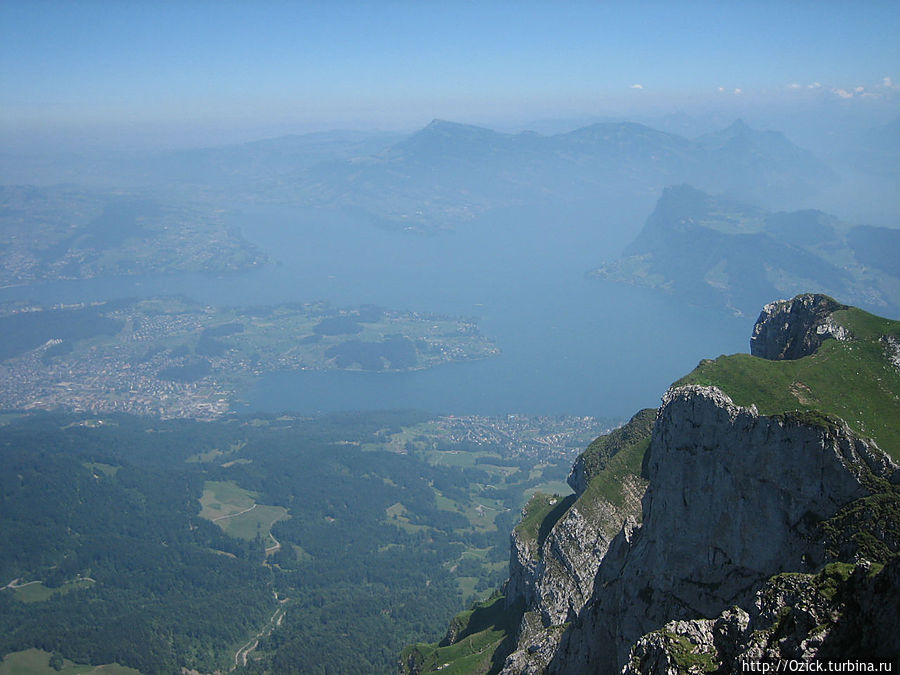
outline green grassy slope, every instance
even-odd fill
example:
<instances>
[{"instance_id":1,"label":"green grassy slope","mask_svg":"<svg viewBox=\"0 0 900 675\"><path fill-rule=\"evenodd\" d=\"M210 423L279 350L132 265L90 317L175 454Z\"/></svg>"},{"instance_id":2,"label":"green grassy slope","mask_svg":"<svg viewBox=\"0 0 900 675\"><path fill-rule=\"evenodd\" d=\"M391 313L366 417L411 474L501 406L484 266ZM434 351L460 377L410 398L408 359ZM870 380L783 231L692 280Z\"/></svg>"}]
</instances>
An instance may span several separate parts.
<instances>
[{"instance_id":1,"label":"green grassy slope","mask_svg":"<svg viewBox=\"0 0 900 675\"><path fill-rule=\"evenodd\" d=\"M589 481L606 467L611 457L643 441L649 441L650 434L655 420L656 410L647 408L640 411L626 424L608 434L598 437L586 448L579 459L583 464L586 476Z\"/></svg>"},{"instance_id":2,"label":"green grassy slope","mask_svg":"<svg viewBox=\"0 0 900 675\"><path fill-rule=\"evenodd\" d=\"M701 362L695 370L674 384L716 385L730 396L736 404L744 406L755 404L761 414L771 415L795 411L816 411L843 419L856 432L875 441L878 446L896 460L900 460L900 371L890 363L882 336L900 337L900 322L882 318L852 307L834 314L835 321L849 330L852 336L848 341L827 340L814 354L797 360L771 361L744 354L738 354Z\"/></svg>"},{"instance_id":3,"label":"green grassy slope","mask_svg":"<svg viewBox=\"0 0 900 675\"><path fill-rule=\"evenodd\" d=\"M444 675L467 675L499 672L515 631L521 612L509 611L505 609L505 596L496 595L490 599L476 605L470 610L460 613L452 620L450 631L453 635L452 644L446 639L439 644L420 644L407 647L401 656L401 673L431 673L440 672Z\"/></svg>"}]
</instances>

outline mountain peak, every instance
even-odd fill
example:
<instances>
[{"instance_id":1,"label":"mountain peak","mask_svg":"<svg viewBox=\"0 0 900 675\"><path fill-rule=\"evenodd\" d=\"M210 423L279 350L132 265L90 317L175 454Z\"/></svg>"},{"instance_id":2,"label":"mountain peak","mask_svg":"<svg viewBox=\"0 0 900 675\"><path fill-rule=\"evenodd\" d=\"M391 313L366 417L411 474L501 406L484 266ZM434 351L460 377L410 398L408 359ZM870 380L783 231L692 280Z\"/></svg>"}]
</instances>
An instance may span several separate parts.
<instances>
[{"instance_id":1,"label":"mountain peak","mask_svg":"<svg viewBox=\"0 0 900 675\"><path fill-rule=\"evenodd\" d=\"M745 123L742 118L737 118L727 129L727 131L744 133L753 131L750 126Z\"/></svg>"},{"instance_id":2,"label":"mountain peak","mask_svg":"<svg viewBox=\"0 0 900 675\"><path fill-rule=\"evenodd\" d=\"M463 126L459 123L453 122L439 118L434 118L431 122L422 129L422 131L428 130L432 130L444 128L448 128Z\"/></svg>"},{"instance_id":3,"label":"mountain peak","mask_svg":"<svg viewBox=\"0 0 900 675\"><path fill-rule=\"evenodd\" d=\"M447 133L458 133L465 132L470 133L493 134L499 134L499 132L483 127L440 119L435 117L431 122L414 135L436 133L446 134Z\"/></svg>"}]
</instances>

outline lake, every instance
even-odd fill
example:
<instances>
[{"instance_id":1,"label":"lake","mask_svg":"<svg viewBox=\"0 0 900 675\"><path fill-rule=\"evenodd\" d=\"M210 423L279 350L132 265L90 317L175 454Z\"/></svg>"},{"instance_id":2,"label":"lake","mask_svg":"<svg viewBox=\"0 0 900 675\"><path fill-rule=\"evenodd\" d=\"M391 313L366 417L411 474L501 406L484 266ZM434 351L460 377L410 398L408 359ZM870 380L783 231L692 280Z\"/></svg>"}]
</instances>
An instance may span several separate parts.
<instances>
[{"instance_id":1,"label":"lake","mask_svg":"<svg viewBox=\"0 0 900 675\"><path fill-rule=\"evenodd\" d=\"M280 372L267 375L242 396L244 410L313 412L350 409L413 408L447 414L558 414L626 416L642 407L656 406L667 386L704 358L747 350L754 317L737 319L719 311L691 307L658 293L587 278L587 271L616 256L641 224L634 216L576 206L564 210L512 209L490 214L449 232L428 234L380 229L346 213L284 208L245 208L230 215L233 223L272 257L272 264L249 272L224 276L192 274L47 283L0 290L0 300L27 299L51 304L180 293L211 304L243 305L322 300L339 307L369 303L390 308L477 317L481 332L495 340L502 351L501 357L406 373L314 372Z\"/></svg>"}]
</instances>

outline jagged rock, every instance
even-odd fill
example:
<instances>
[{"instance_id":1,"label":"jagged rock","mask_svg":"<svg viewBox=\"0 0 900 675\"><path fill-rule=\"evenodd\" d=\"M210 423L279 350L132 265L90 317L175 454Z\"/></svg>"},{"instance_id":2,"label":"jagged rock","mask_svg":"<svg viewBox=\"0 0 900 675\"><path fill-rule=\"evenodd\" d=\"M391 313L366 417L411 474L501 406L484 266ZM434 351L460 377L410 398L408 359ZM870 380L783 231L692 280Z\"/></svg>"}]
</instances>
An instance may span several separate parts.
<instances>
[{"instance_id":1,"label":"jagged rock","mask_svg":"<svg viewBox=\"0 0 900 675\"><path fill-rule=\"evenodd\" d=\"M623 675L679 675L707 672L717 665L713 660L715 652L713 632L713 620L695 620L693 621L672 621L660 630L644 636L632 647L629 660L622 671Z\"/></svg>"},{"instance_id":2,"label":"jagged rock","mask_svg":"<svg viewBox=\"0 0 900 675\"><path fill-rule=\"evenodd\" d=\"M645 675L667 673L682 675L686 673L705 673L733 662L735 657L734 647L744 641L750 633L750 618L747 612L737 606L725 611L716 620L704 619L669 622L661 629L641 637L631 648L628 661L622 671L623 675Z\"/></svg>"},{"instance_id":3,"label":"jagged rock","mask_svg":"<svg viewBox=\"0 0 900 675\"><path fill-rule=\"evenodd\" d=\"M520 603L527 607L532 607L535 601L537 572L539 561L538 545L536 540L522 536L518 529L514 529L510 537L510 553L509 578L506 589L506 608L511 608Z\"/></svg>"},{"instance_id":4,"label":"jagged rock","mask_svg":"<svg viewBox=\"0 0 900 675\"><path fill-rule=\"evenodd\" d=\"M641 637L632 648L622 675L646 675L658 673L706 672L705 668L716 668L723 672L743 672L742 662L837 660L877 660L883 662L897 662L900 654L900 634L895 630L900 616L900 559L895 558L879 571L868 565L830 565L818 574L781 574L771 578L757 594L748 612L736 607L728 610L714 620L671 621L661 629Z\"/></svg>"},{"instance_id":5,"label":"jagged rock","mask_svg":"<svg viewBox=\"0 0 900 675\"><path fill-rule=\"evenodd\" d=\"M881 343L884 345L886 353L891 364L898 370L900 370L900 340L893 336L887 335L880 338Z\"/></svg>"},{"instance_id":6,"label":"jagged rock","mask_svg":"<svg viewBox=\"0 0 900 675\"><path fill-rule=\"evenodd\" d=\"M563 629L560 624L574 619L592 593L594 577L609 544L612 534L618 530L624 517L618 509L609 504L597 504L589 521L576 505L571 506L554 526L541 547L513 532L509 583L507 589L507 604L524 601L527 608L518 632L516 650L508 657L502 672L509 675L542 672L554 653ZM641 489L631 508L639 508Z\"/></svg>"},{"instance_id":7,"label":"jagged rock","mask_svg":"<svg viewBox=\"0 0 900 675\"><path fill-rule=\"evenodd\" d=\"M508 675L539 675L545 671L546 666L557 650L564 626L544 626L539 615L535 612L526 612L519 630L517 649L507 656L501 673Z\"/></svg>"},{"instance_id":8,"label":"jagged rock","mask_svg":"<svg viewBox=\"0 0 900 675\"><path fill-rule=\"evenodd\" d=\"M897 476L898 466L838 420L807 419L797 415L760 416L755 409L738 407L718 388L691 385L668 391L654 428L648 468L650 485L644 497L642 527L613 541L599 569L592 596L576 623L565 635L550 666L550 673L618 672L627 661L630 647L643 635L657 629L670 620L714 616L729 606L745 603L768 577L785 570L807 571L824 561L824 545L812 536L818 523L836 514L841 507L869 493L865 480L873 474L885 479Z\"/></svg>"},{"instance_id":9,"label":"jagged rock","mask_svg":"<svg viewBox=\"0 0 900 675\"><path fill-rule=\"evenodd\" d=\"M804 294L789 300L781 300L765 305L754 327L750 342L751 355L771 360L787 360L798 359L811 354L828 338L843 340L850 336L846 329L835 323L831 315L836 311L848 308L829 297L821 294Z\"/></svg>"}]
</instances>

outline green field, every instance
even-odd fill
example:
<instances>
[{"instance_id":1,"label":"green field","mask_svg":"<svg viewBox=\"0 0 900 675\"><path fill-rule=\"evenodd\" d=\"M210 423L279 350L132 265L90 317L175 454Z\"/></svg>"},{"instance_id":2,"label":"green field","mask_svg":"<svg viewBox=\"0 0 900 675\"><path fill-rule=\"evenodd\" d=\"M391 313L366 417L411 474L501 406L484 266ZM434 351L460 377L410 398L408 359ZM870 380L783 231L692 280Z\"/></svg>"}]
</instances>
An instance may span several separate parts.
<instances>
[{"instance_id":1,"label":"green field","mask_svg":"<svg viewBox=\"0 0 900 675\"><path fill-rule=\"evenodd\" d=\"M39 582L30 583L14 589L14 597L18 600L25 603L40 602L47 600L55 595L60 595L70 592L79 588L83 588L92 586L94 581L85 579L81 579L68 582L57 588L50 588Z\"/></svg>"},{"instance_id":2,"label":"green field","mask_svg":"<svg viewBox=\"0 0 900 675\"><path fill-rule=\"evenodd\" d=\"M394 504L386 509L386 522L394 525L410 533L425 531L429 528L424 525L420 525L412 523L408 516L408 509L400 502Z\"/></svg>"},{"instance_id":3,"label":"green field","mask_svg":"<svg viewBox=\"0 0 900 675\"><path fill-rule=\"evenodd\" d=\"M139 671L116 664L111 664L96 666L77 664L64 658L62 668L58 670L50 666L49 662L51 657L50 653L36 649L30 649L23 651L7 654L0 664L0 675L56 675L60 673L64 675L140 675Z\"/></svg>"},{"instance_id":4,"label":"green field","mask_svg":"<svg viewBox=\"0 0 900 675\"><path fill-rule=\"evenodd\" d=\"M200 516L214 522L228 534L234 537L252 541L259 535L267 539L266 547L274 545L275 541L271 536L270 531L275 522L290 517L287 511L284 507L256 504L257 494L242 488L232 481L206 481L200 502L202 507Z\"/></svg>"},{"instance_id":5,"label":"green field","mask_svg":"<svg viewBox=\"0 0 900 675\"><path fill-rule=\"evenodd\" d=\"M83 465L92 471L97 475L104 475L110 477L114 477L118 471L120 467L108 464L97 462L88 462Z\"/></svg>"}]
</instances>

